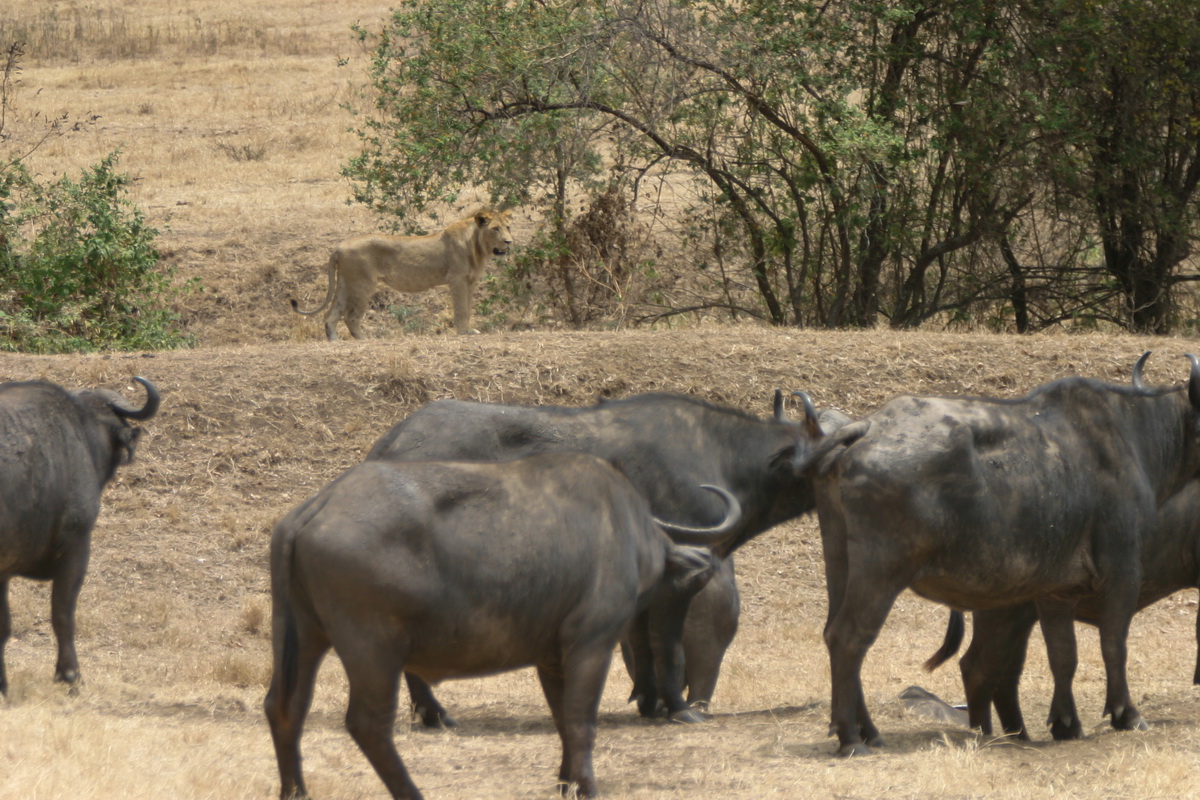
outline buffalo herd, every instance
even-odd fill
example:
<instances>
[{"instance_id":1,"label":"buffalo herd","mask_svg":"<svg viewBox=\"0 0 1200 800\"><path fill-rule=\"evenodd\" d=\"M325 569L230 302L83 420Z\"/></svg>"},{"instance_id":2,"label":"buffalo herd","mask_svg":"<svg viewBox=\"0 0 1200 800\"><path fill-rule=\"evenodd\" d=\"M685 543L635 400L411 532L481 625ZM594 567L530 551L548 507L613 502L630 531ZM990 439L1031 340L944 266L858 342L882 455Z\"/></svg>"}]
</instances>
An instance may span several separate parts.
<instances>
[{"instance_id":1,"label":"buffalo herd","mask_svg":"<svg viewBox=\"0 0 1200 800\"><path fill-rule=\"evenodd\" d=\"M994 706L1004 733L1027 738L1017 692L1032 627L1040 624L1054 681L1048 724L1055 740L1082 736L1071 687L1076 665L1075 620L1097 625L1107 685L1104 711L1116 729L1145 729L1126 680L1127 636L1135 612L1200 580L1200 364L1194 355L1186 384L1152 387L1141 379L1145 354L1126 385L1075 377L1049 382L1016 399L900 396L858 420L815 408L804 393L801 420L786 419L779 391L768 419L672 393L640 394L583 408L529 407L440 400L420 408L378 439L365 458L287 514L275 527L270 546L273 670L264 705L279 767L282 798L306 797L299 745L319 663L332 648L350 683L346 727L394 798L421 797L392 742L402 674L420 722L433 728L458 724L432 693L437 682L533 666L563 746L558 784L582 797L597 793L592 757L599 701L613 652L621 648L640 715L702 723L740 614L734 551L771 527L815 510L820 524L828 604L824 633L831 673L831 727L841 756L862 755L883 743L867 709L859 671L897 596L906 588L950 608L945 644L926 664L932 669L958 651L969 610L975 634L960 663L971 727L990 733ZM74 646L74 613L102 491L119 466L132 459L141 421L157 414L160 394L150 380L136 378L147 394L139 409L107 390L73 392L43 381L0 384L0 692L7 691L2 649L11 632L6 583L15 576L52 581L52 624L59 650L54 679L74 683L80 674Z\"/></svg>"}]
</instances>

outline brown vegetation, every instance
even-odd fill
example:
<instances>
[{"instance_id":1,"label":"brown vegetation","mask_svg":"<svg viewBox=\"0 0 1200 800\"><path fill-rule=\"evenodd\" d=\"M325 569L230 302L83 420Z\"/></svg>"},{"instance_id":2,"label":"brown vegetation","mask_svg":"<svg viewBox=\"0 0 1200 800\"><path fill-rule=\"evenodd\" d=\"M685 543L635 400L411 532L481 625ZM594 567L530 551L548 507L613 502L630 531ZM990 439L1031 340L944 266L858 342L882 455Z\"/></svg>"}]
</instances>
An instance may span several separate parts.
<instances>
[{"instance_id":1,"label":"brown vegetation","mask_svg":"<svg viewBox=\"0 0 1200 800\"><path fill-rule=\"evenodd\" d=\"M182 7L143 0L92 12L16 0L0 19L80 14L79 30L123 19L110 41L156 39L109 55L97 37L26 63L25 88L45 90L26 102L101 114L95 131L59 140L34 165L41 170L75 169L121 144L124 168L139 177L137 199L161 219L163 246L185 277L199 276L210 290L188 300L188 326L200 342L194 350L148 354L0 358L0 379L48 378L70 387L128 388L131 375L146 375L163 390L162 410L106 495L79 612L82 686L74 693L54 683L47 586L18 580L11 589L15 634L7 649L11 691L0 709L0 798L268 798L279 790L261 704L269 667L266 543L278 516L359 459L378 435L419 405L438 397L575 405L652 389L685 392L761 414L769 413L772 388L808 389L818 404L864 414L898 392L1016 395L1043 381L1076 373L1125 382L1136 356L1151 347L1150 382L1181 382L1188 340L1096 335L1017 337L939 333L824 333L743 326L585 333L541 332L406 336L397 321L380 314L375 341L325 343L316 323L295 319L286 297L317 295L328 247L347 234L374 228L364 211L347 206L337 166L353 149L340 103L355 75L337 70L335 57L355 55L345 27L385 12L379 4L306 1L249 6L214 0ZM1082 626L1077 694L1088 738L1072 743L985 741L950 725L905 713L896 695L915 682L952 701L963 696L953 666L927 677L919 667L941 640L946 610L904 594L863 670L867 698L890 746L873 758L838 762L828 738L828 667L821 635L825 604L818 529L811 518L774 530L747 546L737 560L745 612L706 726L642 722L625 702L629 680L615 667L604 700L595 764L601 791L609 798L1183 797L1200 795L1200 717L1192 684L1196 591L1170 597L1134 619L1129 679L1151 731L1115 734L1102 719L1103 675L1095 632ZM533 674L527 671L446 685L439 694L463 725L455 732L429 734L399 724L398 746L418 785L432 798L551 798L559 746ZM346 686L334 658L325 667L304 742L310 787L318 799L382 797L383 787L341 726ZM1043 649L1035 637L1023 695L1030 723L1045 717L1050 691ZM423 301L445 329L447 303L434 292Z\"/></svg>"}]
</instances>

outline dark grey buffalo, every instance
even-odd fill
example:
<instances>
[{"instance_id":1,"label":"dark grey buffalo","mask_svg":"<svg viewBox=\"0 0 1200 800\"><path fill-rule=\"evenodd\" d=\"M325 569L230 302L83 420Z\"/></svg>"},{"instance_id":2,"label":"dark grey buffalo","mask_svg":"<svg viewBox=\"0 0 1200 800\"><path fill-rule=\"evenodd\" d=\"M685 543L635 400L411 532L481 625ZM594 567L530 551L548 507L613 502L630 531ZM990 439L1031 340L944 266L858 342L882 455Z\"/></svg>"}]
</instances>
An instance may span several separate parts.
<instances>
[{"instance_id":1,"label":"dark grey buffalo","mask_svg":"<svg viewBox=\"0 0 1200 800\"><path fill-rule=\"evenodd\" d=\"M994 704L1004 733L1028 740L1028 733L1019 704L1019 684L1024 665L1029 637L1038 618L1037 605L1029 603L1008 608L979 610L972 617L972 642L960 663L967 701L967 724L990 736L992 732L991 708ZM1200 482L1191 482L1158 509L1157 524L1141 540L1141 566L1142 584L1137 603L1138 611L1179 590L1200 585ZM952 611L944 645L924 665L930 672L950 658L959 648L965 631L962 611ZM1076 661L1069 648L1055 664L1055 693L1062 695L1057 707L1075 709L1071 685ZM1055 739L1080 738L1083 727L1074 713L1065 719L1047 721ZM1081 597L1075 607L1076 620L1096 625L1100 616L1095 597ZM1150 353L1146 351L1133 368L1133 386L1144 388L1142 369ZM1198 662L1193 682L1200 683L1200 666ZM1200 619L1197 631L1200 640Z\"/></svg>"},{"instance_id":2,"label":"dark grey buffalo","mask_svg":"<svg viewBox=\"0 0 1200 800\"><path fill-rule=\"evenodd\" d=\"M692 722L701 718L689 705L707 706L712 696L723 656L736 630L739 606L731 553L753 536L813 509L810 482L793 474L788 460L807 453L808 444L816 435L816 420L807 416L805 425L785 422L777 400L775 419L765 420L680 394L646 393L582 408L512 406L448 400L432 402L396 425L373 445L366 460L463 459L485 461L507 460L534 453L575 451L593 454L617 466L647 498L655 515L696 525L708 525L724 513L719 499L699 487L709 483L728 489L740 502L743 518L730 542L718 549L719 563L713 580L692 600L683 634L683 675L678 668L679 654L669 655L659 677L646 658L629 658L639 712L647 716L657 713L660 702L673 719ZM427 725L453 724L426 686L409 678L415 708ZM687 703L683 698L684 684L689 688ZM645 651L636 641L633 651Z\"/></svg>"},{"instance_id":3,"label":"dark grey buffalo","mask_svg":"<svg viewBox=\"0 0 1200 800\"><path fill-rule=\"evenodd\" d=\"M1028 740L1018 692L1030 634L1038 617L1037 603L1026 603L1010 608L989 608L973 614L971 644L959 663L967 699L967 724L991 736L991 709L994 704L1004 733ZM1141 540L1141 589L1137 597L1139 610L1183 589L1200 587L1200 482L1193 481L1159 507L1157 523ZM1082 734L1082 723L1074 712L1075 704L1072 689L1076 659L1068 644L1068 650L1055 660L1055 692L1059 697L1056 707L1071 710L1067 718L1049 718L1050 733L1056 739L1078 739ZM946 642L924 666L933 671L958 650L965 630L961 611L951 613ZM1101 613L1096 596L1084 596L1075 607L1075 619L1095 626ZM1146 387L1141 372L1150 354L1147 350L1133 367L1133 386ZM1198 660L1192 682L1200 685L1200 664ZM1196 631L1200 641L1200 619Z\"/></svg>"},{"instance_id":4,"label":"dark grey buffalo","mask_svg":"<svg viewBox=\"0 0 1200 800\"><path fill-rule=\"evenodd\" d=\"M73 393L51 383L37 381L0 384L0 694L8 690L2 650L12 631L7 595L8 581L15 576L52 581L51 617L58 650L54 679L72 684L78 679L79 667L74 643L76 603L89 560L90 534L99 512L101 492L118 467L131 460L140 429L128 423L153 418L159 407L159 392L149 380L135 378L148 392L142 409L131 408L119 395L105 390L86 390Z\"/></svg>"},{"instance_id":5,"label":"dark grey buffalo","mask_svg":"<svg viewBox=\"0 0 1200 800\"><path fill-rule=\"evenodd\" d=\"M994 704L1003 732L1021 739L1029 739L1019 702L1018 689L1030 635L1038 616L1037 605L1029 603L1009 608L976 611L972 618L972 641L960 662L967 702L968 724L989 736L992 732L991 708ZM1146 528L1140 543L1141 585L1136 604L1138 611L1180 590L1200 586L1200 482L1193 480L1158 509L1156 525ZM1082 737L1082 725L1076 713L1071 685L1076 665L1073 649L1055 660L1055 707L1069 709L1068 717L1047 720L1054 739L1069 739ZM960 644L963 631L962 612L953 612L945 646L925 665L931 671L950 657ZM1075 619L1097 626L1103 612L1098 595L1080 596L1074 608ZM1142 357L1134 368L1134 385L1141 386L1141 370L1148 353ZM1200 660L1192 679L1200 685ZM1196 632L1200 641L1200 620Z\"/></svg>"},{"instance_id":6,"label":"dark grey buffalo","mask_svg":"<svg viewBox=\"0 0 1200 800\"><path fill-rule=\"evenodd\" d=\"M972 614L972 642L959 663L967 700L968 724L989 736L992 732L991 706L995 707L1003 733L1029 739L1019 702L1018 690L1030 635L1039 615L1036 604L1030 603L1009 608L981 610ZM1192 482L1159 509L1158 525L1148 529L1141 543L1141 588L1135 603L1138 611L1178 591L1200 585L1200 483ZM1048 721L1052 737L1061 740L1082 737L1082 725L1076 712L1071 687L1076 662L1073 648L1056 659L1052 666L1055 688L1054 708L1068 709L1067 716L1052 716ZM1103 609L1098 595L1082 596L1073 609L1076 620L1098 626ZM944 658L931 659L930 668L936 667ZM1200 684L1200 665L1192 679Z\"/></svg>"},{"instance_id":7,"label":"dark grey buffalo","mask_svg":"<svg viewBox=\"0 0 1200 800\"><path fill-rule=\"evenodd\" d=\"M1126 676L1126 635L1142 589L1139 542L1155 533L1157 510L1195 478L1200 464L1200 365L1194 357L1188 388L1120 386L1082 378L1054 381L1017 400L900 397L866 418L868 433L818 464L813 477L826 566L829 607L825 633L832 673L832 723L842 756L865 752L882 741L866 709L860 678L861 663L899 593L905 588L954 608L982 611L1035 602L1055 671L1074 656L1074 615L1079 597L1094 597L1108 686L1105 710L1118 730L1145 726L1130 698ZM1070 725L1075 712L1057 692L1050 711L1053 722Z\"/></svg>"},{"instance_id":8,"label":"dark grey buffalo","mask_svg":"<svg viewBox=\"0 0 1200 800\"><path fill-rule=\"evenodd\" d=\"M429 683L535 666L564 748L558 780L588 796L596 792L592 758L598 704L614 647L635 619L645 620L654 595L666 584L687 586L708 579L711 552L674 544L651 515L648 504L625 477L604 460L581 454L550 454L503 463L369 461L352 468L287 515L275 528L271 546L274 672L265 703L281 775L283 798L306 795L300 767L299 741L319 662L331 646L339 655L349 681L347 728L394 798L420 798L395 748L392 736L400 674L406 671ZM734 502L723 521L709 530L669 527L676 537L712 543L722 541L737 522Z\"/></svg>"}]
</instances>

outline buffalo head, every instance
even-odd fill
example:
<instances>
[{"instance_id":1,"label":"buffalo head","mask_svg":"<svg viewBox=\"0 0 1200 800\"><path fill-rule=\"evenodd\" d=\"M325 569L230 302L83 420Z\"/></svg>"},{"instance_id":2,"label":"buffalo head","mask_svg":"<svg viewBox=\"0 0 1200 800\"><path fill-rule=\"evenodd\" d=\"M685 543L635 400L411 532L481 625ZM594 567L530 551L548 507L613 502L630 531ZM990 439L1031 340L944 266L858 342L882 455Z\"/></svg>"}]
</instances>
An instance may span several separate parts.
<instances>
[{"instance_id":1,"label":"buffalo head","mask_svg":"<svg viewBox=\"0 0 1200 800\"><path fill-rule=\"evenodd\" d=\"M141 433L141 429L130 424L130 421L145 421L155 416L160 406L160 393L151 381L140 376L133 379L146 390L147 398L141 408L132 407L121 395L105 390L83 390L74 395L77 402L89 410L93 419L93 433L103 451L106 446L110 455L105 473L102 477L102 484L111 479L117 467L127 464L133 459L136 443Z\"/></svg>"}]
</instances>

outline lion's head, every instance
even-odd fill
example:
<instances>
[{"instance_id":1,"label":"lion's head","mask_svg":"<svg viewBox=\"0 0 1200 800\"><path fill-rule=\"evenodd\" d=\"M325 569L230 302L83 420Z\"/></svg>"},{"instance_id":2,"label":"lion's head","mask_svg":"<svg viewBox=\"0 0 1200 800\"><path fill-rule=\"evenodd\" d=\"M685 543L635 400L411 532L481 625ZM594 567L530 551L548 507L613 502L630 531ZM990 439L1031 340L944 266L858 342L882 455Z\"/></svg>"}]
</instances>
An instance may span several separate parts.
<instances>
[{"instance_id":1,"label":"lion's head","mask_svg":"<svg viewBox=\"0 0 1200 800\"><path fill-rule=\"evenodd\" d=\"M480 241L485 251L497 255L505 255L513 240L509 225L509 212L486 209L477 212L474 216L475 222L479 229Z\"/></svg>"}]
</instances>

